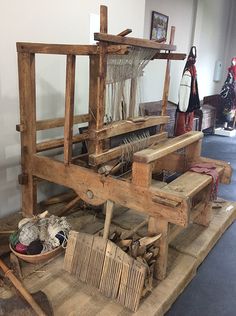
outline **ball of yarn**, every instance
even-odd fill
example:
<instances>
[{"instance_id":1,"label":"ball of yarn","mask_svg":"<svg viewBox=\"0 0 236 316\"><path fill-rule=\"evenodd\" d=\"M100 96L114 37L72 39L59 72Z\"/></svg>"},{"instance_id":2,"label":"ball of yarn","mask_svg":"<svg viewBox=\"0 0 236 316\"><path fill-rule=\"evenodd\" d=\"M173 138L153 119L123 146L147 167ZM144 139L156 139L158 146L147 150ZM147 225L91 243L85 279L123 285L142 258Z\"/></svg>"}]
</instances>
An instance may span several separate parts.
<instances>
[{"instance_id":1,"label":"ball of yarn","mask_svg":"<svg viewBox=\"0 0 236 316\"><path fill-rule=\"evenodd\" d=\"M24 225L32 220L31 218L25 218L21 219L18 223L18 228L19 230L22 226L23 228L23 224Z\"/></svg>"},{"instance_id":2,"label":"ball of yarn","mask_svg":"<svg viewBox=\"0 0 236 316\"><path fill-rule=\"evenodd\" d=\"M15 246L16 253L17 252L22 254L26 254L27 250L27 246L21 243L17 243Z\"/></svg>"},{"instance_id":3,"label":"ball of yarn","mask_svg":"<svg viewBox=\"0 0 236 316\"><path fill-rule=\"evenodd\" d=\"M10 243L14 248L15 246L19 241L19 233L20 232L16 231L10 235L9 240Z\"/></svg>"},{"instance_id":4,"label":"ball of yarn","mask_svg":"<svg viewBox=\"0 0 236 316\"><path fill-rule=\"evenodd\" d=\"M27 248L27 254L29 255L33 255L40 254L43 248L43 242L42 244L41 240L37 239L37 240L32 241Z\"/></svg>"},{"instance_id":5,"label":"ball of yarn","mask_svg":"<svg viewBox=\"0 0 236 316\"><path fill-rule=\"evenodd\" d=\"M39 234L39 230L37 226L29 222L30 223L26 223L22 228L20 232L19 239L20 243L21 243L28 246L31 242L37 239L38 239Z\"/></svg>"},{"instance_id":6,"label":"ball of yarn","mask_svg":"<svg viewBox=\"0 0 236 316\"><path fill-rule=\"evenodd\" d=\"M61 245L65 239L65 235L63 231L59 231L56 235L55 237L59 240L60 244Z\"/></svg>"}]
</instances>

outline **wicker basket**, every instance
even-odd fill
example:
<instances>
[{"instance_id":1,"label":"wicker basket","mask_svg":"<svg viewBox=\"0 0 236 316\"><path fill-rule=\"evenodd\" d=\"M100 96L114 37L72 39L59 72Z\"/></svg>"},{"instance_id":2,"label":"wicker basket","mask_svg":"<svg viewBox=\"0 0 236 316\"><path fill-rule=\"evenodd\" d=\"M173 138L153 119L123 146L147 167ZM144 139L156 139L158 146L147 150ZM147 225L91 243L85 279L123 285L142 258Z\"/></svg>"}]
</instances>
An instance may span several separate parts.
<instances>
[{"instance_id":1,"label":"wicker basket","mask_svg":"<svg viewBox=\"0 0 236 316\"><path fill-rule=\"evenodd\" d=\"M9 243L10 250L19 258L27 262L35 264L41 263L45 262L54 257L58 254L63 251L62 245L50 251L43 253L35 255L28 255L19 253L14 250L10 244Z\"/></svg>"}]
</instances>

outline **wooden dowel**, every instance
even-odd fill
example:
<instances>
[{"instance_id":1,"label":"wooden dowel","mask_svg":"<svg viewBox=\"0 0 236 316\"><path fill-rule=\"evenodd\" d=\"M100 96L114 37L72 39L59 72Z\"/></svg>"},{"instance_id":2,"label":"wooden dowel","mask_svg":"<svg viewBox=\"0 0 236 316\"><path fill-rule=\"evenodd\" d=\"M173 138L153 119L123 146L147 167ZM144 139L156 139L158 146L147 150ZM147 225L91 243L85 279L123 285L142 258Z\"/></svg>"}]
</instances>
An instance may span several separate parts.
<instances>
[{"instance_id":1,"label":"wooden dowel","mask_svg":"<svg viewBox=\"0 0 236 316\"><path fill-rule=\"evenodd\" d=\"M113 202L109 200L106 203L106 210L105 208L106 214L104 228L103 237L104 239L108 239L110 230L110 226L113 213L114 206L114 202Z\"/></svg>"},{"instance_id":2,"label":"wooden dowel","mask_svg":"<svg viewBox=\"0 0 236 316\"><path fill-rule=\"evenodd\" d=\"M44 316L46 316L45 312L41 309L41 308L36 302L32 296L23 285L15 276L10 269L6 266L4 262L0 259L0 266L4 273L7 278L9 278L9 279L20 293L30 305L33 309L37 315Z\"/></svg>"},{"instance_id":3,"label":"wooden dowel","mask_svg":"<svg viewBox=\"0 0 236 316\"><path fill-rule=\"evenodd\" d=\"M118 36L122 36L123 37L131 33L132 31L132 29L127 29L123 31L116 35Z\"/></svg>"}]
</instances>

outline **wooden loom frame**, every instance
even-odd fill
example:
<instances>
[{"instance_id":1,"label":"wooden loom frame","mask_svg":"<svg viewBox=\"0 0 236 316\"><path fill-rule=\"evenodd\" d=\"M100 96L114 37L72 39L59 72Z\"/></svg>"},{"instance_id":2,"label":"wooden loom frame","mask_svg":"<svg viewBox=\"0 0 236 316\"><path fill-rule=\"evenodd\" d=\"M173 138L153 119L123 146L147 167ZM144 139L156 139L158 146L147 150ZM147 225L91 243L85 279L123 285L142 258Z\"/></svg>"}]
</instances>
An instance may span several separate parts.
<instances>
[{"instance_id":1,"label":"wooden loom frame","mask_svg":"<svg viewBox=\"0 0 236 316\"><path fill-rule=\"evenodd\" d=\"M195 161L206 161L200 155L202 133L197 132L185 135L169 141L163 127L169 121L166 112L170 78L170 60L181 60L185 58L185 54L172 53L176 48L174 44L174 28L171 30L170 44L158 43L148 40L125 37L131 30L126 30L118 35L107 34L107 9L104 5L100 8L100 33L95 33L94 39L98 40L98 45L68 45L25 43L17 43L19 78L20 108L20 123L16 128L21 134L21 159L22 173L19 177L19 181L22 186L22 210L25 216L32 216L37 204L37 185L38 179L42 179L71 188L77 193L80 198L92 205L98 205L106 203L106 218L104 232L104 238L108 237L114 202L149 215L149 234L163 233L160 243L160 258L157 263L156 276L160 279L165 278L168 248L168 223L176 224L178 228L187 226L190 221L190 213L192 209L191 192L184 193L166 188L162 189L152 185L152 172L158 170L175 170L185 172L191 163ZM152 117L141 122L122 121L106 126L104 124L104 103L107 54L123 54L127 52L129 46L135 46L156 49L157 53L154 58L167 59L166 71L164 84L162 116ZM36 121L35 68L35 54L60 54L67 56L66 70L65 117L40 121ZM132 166L132 179L128 181L98 174L96 166L120 156L122 150L121 146L108 150L103 150L103 141L111 137L153 126L160 124L160 133L151 137L148 144L163 142L160 148L154 147L135 154ZM74 116L75 63L77 55L88 55L90 60L89 102L89 114ZM88 140L90 165L95 167L87 168L74 164L72 154L72 144ZM64 138L36 143L36 131L64 126ZM64 146L64 162L37 154L43 151ZM76 136L72 135L72 125L85 122L89 123L88 132ZM225 183L229 181L231 170L226 163L217 162L222 175L221 179ZM193 194L201 192L204 188L208 188L204 194L209 197L209 186L212 179L208 176L202 179ZM208 203L198 203L195 209L195 217L200 214L203 218L202 223L206 220ZM185 147L185 155L184 160L175 151Z\"/></svg>"}]
</instances>

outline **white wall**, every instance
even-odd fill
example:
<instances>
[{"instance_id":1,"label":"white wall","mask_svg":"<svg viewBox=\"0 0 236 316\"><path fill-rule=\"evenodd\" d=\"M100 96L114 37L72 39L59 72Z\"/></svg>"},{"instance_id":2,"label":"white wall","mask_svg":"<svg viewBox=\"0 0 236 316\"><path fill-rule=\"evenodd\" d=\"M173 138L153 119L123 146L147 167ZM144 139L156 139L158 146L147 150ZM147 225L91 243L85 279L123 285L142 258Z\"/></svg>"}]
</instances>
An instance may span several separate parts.
<instances>
[{"instance_id":1,"label":"white wall","mask_svg":"<svg viewBox=\"0 0 236 316\"><path fill-rule=\"evenodd\" d=\"M90 13L99 14L99 4L109 5L109 32L117 33L129 27L133 29L134 36L142 37L144 25L143 15L145 8L145 0L102 0L49 0L34 1L26 0L9 0L0 2L0 27L1 33L0 50L1 54L0 63L0 105L1 109L0 122L1 126L0 141L0 217L16 210L20 209L20 188L18 184L17 177L20 172L19 164L20 160L20 136L15 130L15 126L19 121L18 81L17 72L17 58L15 45L16 41L36 42L89 44L89 37ZM65 58L61 56L54 57L43 55L36 58L37 66L37 88L38 118L49 118L55 116L60 116L64 114L64 99L63 95L65 87L64 75L65 71ZM87 73L88 65L86 57L81 57L77 64L76 103L76 112L86 113L88 105L88 78ZM58 134L57 130L46 133L40 133L40 138Z\"/></svg>"},{"instance_id":2,"label":"white wall","mask_svg":"<svg viewBox=\"0 0 236 316\"><path fill-rule=\"evenodd\" d=\"M197 65L199 89L200 99L207 95L219 93L225 76L225 72L222 73L222 78L220 82L214 82L213 79L214 69L216 60L222 60L224 70L226 67L226 60L228 45L228 35L230 32L230 24L233 0L198 0L196 30L195 29L194 44L198 49Z\"/></svg>"},{"instance_id":3,"label":"white wall","mask_svg":"<svg viewBox=\"0 0 236 316\"><path fill-rule=\"evenodd\" d=\"M195 7L194 0L172 0L146 0L144 35L148 39L150 35L151 15L153 10L169 16L168 31L168 35L169 37L171 25L176 27L175 38L174 42L177 47L177 52L187 53L191 46ZM144 97L144 101L153 101L162 99L163 84L164 78L166 61L159 61L157 60L149 63L144 79L145 84ZM171 77L169 99L174 102L177 102L178 98L178 85L180 81L184 65L186 61L173 61L171 64ZM167 44L169 40L167 39Z\"/></svg>"}]
</instances>

